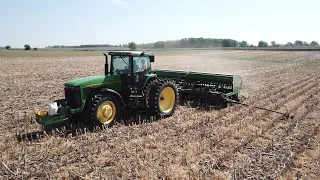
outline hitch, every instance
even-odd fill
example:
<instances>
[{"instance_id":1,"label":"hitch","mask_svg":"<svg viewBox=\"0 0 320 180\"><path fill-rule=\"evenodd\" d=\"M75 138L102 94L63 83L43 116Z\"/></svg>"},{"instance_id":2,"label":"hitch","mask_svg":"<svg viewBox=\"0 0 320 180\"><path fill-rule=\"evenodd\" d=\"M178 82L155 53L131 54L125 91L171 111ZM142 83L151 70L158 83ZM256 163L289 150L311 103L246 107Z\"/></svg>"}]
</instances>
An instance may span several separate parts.
<instances>
[{"instance_id":1,"label":"hitch","mask_svg":"<svg viewBox=\"0 0 320 180\"><path fill-rule=\"evenodd\" d=\"M289 113L285 112L286 113L282 112L281 112L273 110L258 106L251 105L244 103L233 100L225 96L222 97L229 103L238 104L249 107L263 110L276 113L284 115L286 118L287 120L289 117Z\"/></svg>"}]
</instances>

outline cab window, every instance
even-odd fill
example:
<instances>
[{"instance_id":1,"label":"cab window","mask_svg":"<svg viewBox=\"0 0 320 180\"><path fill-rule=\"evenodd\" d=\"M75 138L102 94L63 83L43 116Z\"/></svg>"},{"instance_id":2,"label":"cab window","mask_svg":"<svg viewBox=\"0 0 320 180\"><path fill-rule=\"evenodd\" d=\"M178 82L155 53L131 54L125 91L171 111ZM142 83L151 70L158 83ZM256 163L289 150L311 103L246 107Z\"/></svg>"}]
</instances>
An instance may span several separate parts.
<instances>
[{"instance_id":1,"label":"cab window","mask_svg":"<svg viewBox=\"0 0 320 180\"><path fill-rule=\"evenodd\" d=\"M118 74L125 73L131 72L130 71L130 59L129 57L121 56L113 56L112 62L113 64L113 71Z\"/></svg>"},{"instance_id":2,"label":"cab window","mask_svg":"<svg viewBox=\"0 0 320 180\"><path fill-rule=\"evenodd\" d=\"M147 70L145 71L150 71L151 69L150 62L150 58L148 57L133 57L134 71L135 72L139 72L143 71Z\"/></svg>"}]
</instances>

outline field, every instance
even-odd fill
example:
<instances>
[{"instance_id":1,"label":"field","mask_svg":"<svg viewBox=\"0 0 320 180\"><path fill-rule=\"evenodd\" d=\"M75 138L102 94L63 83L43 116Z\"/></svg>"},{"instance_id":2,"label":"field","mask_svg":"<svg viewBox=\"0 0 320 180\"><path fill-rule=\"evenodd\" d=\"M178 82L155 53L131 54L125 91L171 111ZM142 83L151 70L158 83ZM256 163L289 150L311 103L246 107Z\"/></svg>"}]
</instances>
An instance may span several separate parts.
<instances>
[{"instance_id":1,"label":"field","mask_svg":"<svg viewBox=\"0 0 320 180\"><path fill-rule=\"evenodd\" d=\"M286 119L281 115L237 105L221 110L202 111L188 107L179 107L173 117L151 122L147 119L141 119L134 125L119 124L109 129L88 132L73 136L62 137L58 135L48 135L38 141L19 142L15 135L36 132L42 128L33 120L35 110L44 108L55 99L63 98L63 83L71 79L91 75L104 74L104 57L96 52L33 52L28 54L0 51L0 103L1 107L0 116L0 154L0 179L144 179L280 179L315 179L320 176L320 61L320 51L260 51L232 50L195 50L183 51L156 51L156 61L152 68L164 69L188 70L206 72L238 74L243 78L243 90L244 102L290 113L290 118Z\"/></svg>"}]
</instances>

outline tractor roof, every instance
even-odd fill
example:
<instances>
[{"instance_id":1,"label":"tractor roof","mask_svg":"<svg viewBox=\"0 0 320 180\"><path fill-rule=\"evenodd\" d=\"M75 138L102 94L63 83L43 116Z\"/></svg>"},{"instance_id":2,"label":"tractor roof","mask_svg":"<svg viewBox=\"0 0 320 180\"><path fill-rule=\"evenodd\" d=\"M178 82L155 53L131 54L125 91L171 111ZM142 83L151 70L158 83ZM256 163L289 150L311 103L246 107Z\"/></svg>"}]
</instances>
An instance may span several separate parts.
<instances>
[{"instance_id":1,"label":"tractor roof","mask_svg":"<svg viewBox=\"0 0 320 180\"><path fill-rule=\"evenodd\" d=\"M110 55L126 56L132 56L137 57L141 56L142 53L144 53L144 56L150 57L148 56L153 56L153 54L152 53L148 53L140 51L110 51L109 54Z\"/></svg>"}]
</instances>

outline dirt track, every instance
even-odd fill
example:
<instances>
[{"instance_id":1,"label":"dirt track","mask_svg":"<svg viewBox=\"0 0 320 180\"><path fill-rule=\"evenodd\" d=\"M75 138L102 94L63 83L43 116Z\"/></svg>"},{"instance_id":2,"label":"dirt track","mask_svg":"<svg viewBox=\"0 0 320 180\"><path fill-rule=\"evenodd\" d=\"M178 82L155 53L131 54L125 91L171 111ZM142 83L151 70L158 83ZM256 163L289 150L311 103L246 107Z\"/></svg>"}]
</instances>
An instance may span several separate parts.
<instances>
[{"instance_id":1,"label":"dirt track","mask_svg":"<svg viewBox=\"0 0 320 180\"><path fill-rule=\"evenodd\" d=\"M1 167L0 178L19 178L28 179L32 177L38 177L42 179L71 178L79 177L88 179L97 178L130 179L137 178L141 179L165 177L167 179L197 179L232 178L236 179L291 178L302 177L306 179L313 179L320 176L320 137L319 132L320 92L320 52L221 51L196 53L186 53L168 56L158 55L153 68L176 69L222 73L236 73L242 75L244 86L243 95L248 98L244 102L290 113L291 118L287 119L280 115L260 110L252 109L242 106L232 106L223 110L201 111L186 107L179 107L174 116L163 120L130 126L118 125L112 128L98 132L92 132L74 137L65 138L56 136L48 136L38 142L18 142L14 135L18 133L35 132L41 128L32 118L35 110L44 107L50 102L63 96L63 82L78 77L103 73L103 57L45 57L29 58L23 57L1 58L0 76L1 82L0 90L1 104L0 121L2 125L0 132Z\"/></svg>"}]
</instances>

